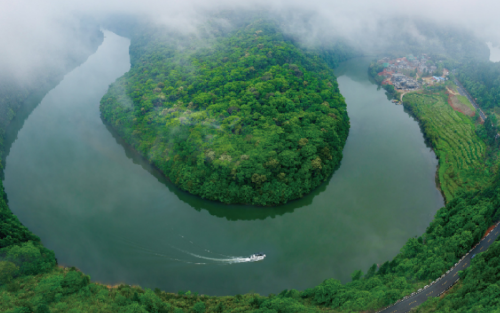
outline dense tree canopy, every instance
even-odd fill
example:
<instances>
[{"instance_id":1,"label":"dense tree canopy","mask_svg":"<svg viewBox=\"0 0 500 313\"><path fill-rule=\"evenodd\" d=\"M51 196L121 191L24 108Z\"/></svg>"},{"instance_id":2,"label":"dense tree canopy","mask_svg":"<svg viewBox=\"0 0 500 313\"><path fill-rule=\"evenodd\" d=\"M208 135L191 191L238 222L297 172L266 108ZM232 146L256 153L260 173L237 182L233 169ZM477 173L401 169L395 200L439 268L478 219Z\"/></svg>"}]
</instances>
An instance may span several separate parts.
<instances>
[{"instance_id":1,"label":"dense tree canopy","mask_svg":"<svg viewBox=\"0 0 500 313\"><path fill-rule=\"evenodd\" d=\"M486 112L493 111L496 107L496 114L500 113L500 63L495 63L484 61L483 62L477 61L470 61L459 67L457 76L461 82L468 91L476 100L483 110L488 111Z\"/></svg>"},{"instance_id":2,"label":"dense tree canopy","mask_svg":"<svg viewBox=\"0 0 500 313\"><path fill-rule=\"evenodd\" d=\"M442 298L434 298L430 299L419 308L416 312L499 312L500 302L500 287L499 283L500 271L500 242L497 241L492 244L488 250L483 253L479 254L473 259L469 268L462 272L460 276L461 280L457 286L447 296Z\"/></svg>"},{"instance_id":3,"label":"dense tree canopy","mask_svg":"<svg viewBox=\"0 0 500 313\"><path fill-rule=\"evenodd\" d=\"M319 56L304 51L285 39L273 23L259 20L226 36L217 37L207 47L197 48L201 40L184 41L182 50L178 42L165 40L155 32L140 37L136 45L131 41L132 69L115 83L101 101L102 116L131 144L181 188L204 198L229 203L243 203L263 205L276 205L301 197L326 180L339 165L349 126L344 99L340 94L334 73Z\"/></svg>"}]
</instances>

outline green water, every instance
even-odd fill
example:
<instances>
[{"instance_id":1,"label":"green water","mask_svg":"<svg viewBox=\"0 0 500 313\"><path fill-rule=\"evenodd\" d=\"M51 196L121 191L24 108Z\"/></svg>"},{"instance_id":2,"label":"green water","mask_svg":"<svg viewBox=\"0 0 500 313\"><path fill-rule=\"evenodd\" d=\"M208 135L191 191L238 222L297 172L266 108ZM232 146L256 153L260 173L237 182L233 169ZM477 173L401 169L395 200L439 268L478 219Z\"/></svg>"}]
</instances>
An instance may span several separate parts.
<instances>
[{"instance_id":1,"label":"green water","mask_svg":"<svg viewBox=\"0 0 500 313\"><path fill-rule=\"evenodd\" d=\"M302 199L277 208L261 208L225 205L200 199L179 190L132 152L102 123L99 113L99 101L111 83L129 69L128 40L107 32L104 43L88 61L67 75L59 85L49 92L25 122L10 150L5 173L5 185L11 209L56 255L60 264L77 267L97 281L109 284L124 283L172 291L186 290L213 295L235 294L253 291L263 294L274 293L293 288L301 290L318 284L327 278L336 278L346 282L350 280L350 273L358 269L365 270L374 263L381 263L395 256L407 239L422 233L443 201L434 181L437 162L434 153L426 146L418 124L399 106L392 104L367 76L367 60L360 59L345 63L337 71L341 92L345 96L351 123L350 134L345 147L342 165L329 181ZM222 260L237 256L247 256L260 251L268 254L263 262L228 263Z\"/></svg>"}]
</instances>

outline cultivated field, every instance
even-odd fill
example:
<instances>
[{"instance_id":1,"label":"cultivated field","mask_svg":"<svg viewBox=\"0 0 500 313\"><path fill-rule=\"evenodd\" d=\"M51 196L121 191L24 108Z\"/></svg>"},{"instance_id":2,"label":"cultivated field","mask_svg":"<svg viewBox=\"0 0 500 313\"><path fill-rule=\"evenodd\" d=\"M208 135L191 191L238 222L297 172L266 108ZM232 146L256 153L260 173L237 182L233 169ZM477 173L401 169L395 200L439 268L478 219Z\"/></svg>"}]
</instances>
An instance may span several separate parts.
<instances>
[{"instance_id":1,"label":"cultivated field","mask_svg":"<svg viewBox=\"0 0 500 313\"><path fill-rule=\"evenodd\" d=\"M447 89L448 99L448 103L453 109L471 117L475 115L476 111L474 107L466 97L459 94L455 86L445 88Z\"/></svg>"},{"instance_id":2,"label":"cultivated field","mask_svg":"<svg viewBox=\"0 0 500 313\"><path fill-rule=\"evenodd\" d=\"M469 117L453 110L448 103L448 95L443 92L433 94L415 93L404 95L404 106L411 110L420 121L426 135L439 159L439 165L438 176L442 191L447 201L451 200L461 188L468 190L475 189L489 179L489 174L483 165L486 146L475 133L475 126Z\"/></svg>"}]
</instances>

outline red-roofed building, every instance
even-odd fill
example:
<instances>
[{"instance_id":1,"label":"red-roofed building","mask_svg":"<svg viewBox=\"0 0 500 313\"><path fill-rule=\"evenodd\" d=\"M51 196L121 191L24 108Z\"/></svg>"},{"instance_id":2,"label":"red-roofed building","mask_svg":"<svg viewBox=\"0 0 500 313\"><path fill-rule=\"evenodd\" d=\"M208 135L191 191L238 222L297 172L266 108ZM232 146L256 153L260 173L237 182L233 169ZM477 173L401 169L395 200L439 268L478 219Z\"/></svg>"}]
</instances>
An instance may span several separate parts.
<instances>
[{"instance_id":1,"label":"red-roofed building","mask_svg":"<svg viewBox=\"0 0 500 313\"><path fill-rule=\"evenodd\" d=\"M385 67L383 71L378 73L379 76L384 76L389 77L393 75L395 73L391 70L389 70L386 68Z\"/></svg>"}]
</instances>

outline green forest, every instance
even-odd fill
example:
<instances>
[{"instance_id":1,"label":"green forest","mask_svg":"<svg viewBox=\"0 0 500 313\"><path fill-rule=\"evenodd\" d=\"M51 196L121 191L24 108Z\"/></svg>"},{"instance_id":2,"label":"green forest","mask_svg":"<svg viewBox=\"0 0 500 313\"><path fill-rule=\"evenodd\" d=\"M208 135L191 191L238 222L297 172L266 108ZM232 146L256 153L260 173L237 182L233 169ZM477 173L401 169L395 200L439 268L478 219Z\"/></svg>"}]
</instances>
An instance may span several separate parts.
<instances>
[{"instance_id":1,"label":"green forest","mask_svg":"<svg viewBox=\"0 0 500 313\"><path fill-rule=\"evenodd\" d=\"M474 61L470 61L458 67L457 77L470 94L476 99L476 101L485 112L500 114L500 63Z\"/></svg>"},{"instance_id":2,"label":"green forest","mask_svg":"<svg viewBox=\"0 0 500 313\"><path fill-rule=\"evenodd\" d=\"M101 102L102 118L118 131L123 138L182 189L207 199L230 203L262 205L277 205L302 197L327 179L339 165L349 126L344 99L340 94L333 70L316 54L305 51L284 38L272 21L258 20L224 37L216 37L207 47L195 48L200 41L187 42L182 50L177 49L178 42L165 42L154 31L131 46L132 69L112 86Z\"/></svg>"},{"instance_id":3,"label":"green forest","mask_svg":"<svg viewBox=\"0 0 500 313\"><path fill-rule=\"evenodd\" d=\"M422 313L431 312L497 312L500 305L500 291L498 282L498 278L500 274L500 242L497 241L492 244L488 250L480 254L472 261L472 265L463 272L461 276L462 279L457 287L452 290L449 295L441 299L437 298L432 298L414 312Z\"/></svg>"}]
</instances>

